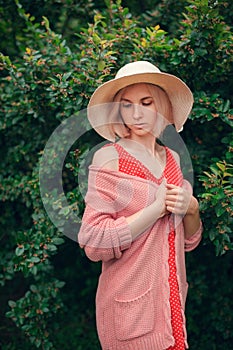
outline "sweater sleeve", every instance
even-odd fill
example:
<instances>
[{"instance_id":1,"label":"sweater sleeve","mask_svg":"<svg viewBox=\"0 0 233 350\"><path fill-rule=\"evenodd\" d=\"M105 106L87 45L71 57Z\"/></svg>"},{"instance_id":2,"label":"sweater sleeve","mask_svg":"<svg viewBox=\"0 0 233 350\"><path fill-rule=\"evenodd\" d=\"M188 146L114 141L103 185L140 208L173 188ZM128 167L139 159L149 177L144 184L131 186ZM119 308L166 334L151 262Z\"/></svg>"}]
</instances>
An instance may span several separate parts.
<instances>
[{"instance_id":1,"label":"sweater sleeve","mask_svg":"<svg viewBox=\"0 0 233 350\"><path fill-rule=\"evenodd\" d=\"M185 251L188 252L194 250L199 244L202 238L202 234L203 230L202 222L200 222L200 224L199 228L189 239L185 239ZM185 188L191 195L193 192L193 190L191 185L187 180L183 180L183 186L181 187Z\"/></svg>"},{"instance_id":2,"label":"sweater sleeve","mask_svg":"<svg viewBox=\"0 0 233 350\"><path fill-rule=\"evenodd\" d=\"M81 248L84 248L86 254L89 259L93 261L107 261L114 258L119 259L121 256L124 250L129 248L132 242L132 238L129 226L126 220L123 216L116 219L113 218L112 215L100 212L94 210L91 206L87 205L83 216L81 228L79 232L78 239Z\"/></svg>"},{"instance_id":3,"label":"sweater sleeve","mask_svg":"<svg viewBox=\"0 0 233 350\"><path fill-rule=\"evenodd\" d=\"M121 256L123 251L131 246L132 238L130 228L122 212L122 211L127 204L131 193L130 187L130 182L124 181L119 177L100 169L96 169L94 166L90 168L88 183L88 190L85 199L86 206L82 220L82 224L78 236L79 245L84 249L88 258L94 261L107 261L114 258L119 259Z\"/></svg>"},{"instance_id":4,"label":"sweater sleeve","mask_svg":"<svg viewBox=\"0 0 233 350\"><path fill-rule=\"evenodd\" d=\"M185 251L188 252L194 250L199 244L202 238L203 227L201 221L200 224L199 228L189 239L185 239Z\"/></svg>"}]
</instances>

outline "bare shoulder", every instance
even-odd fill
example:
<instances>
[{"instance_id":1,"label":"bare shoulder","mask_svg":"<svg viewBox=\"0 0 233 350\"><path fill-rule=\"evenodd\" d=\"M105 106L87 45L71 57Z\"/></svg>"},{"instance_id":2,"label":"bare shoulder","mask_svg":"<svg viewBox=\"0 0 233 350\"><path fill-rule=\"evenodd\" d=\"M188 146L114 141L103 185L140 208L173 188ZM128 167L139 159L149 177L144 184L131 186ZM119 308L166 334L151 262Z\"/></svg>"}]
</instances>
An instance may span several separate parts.
<instances>
[{"instance_id":1,"label":"bare shoulder","mask_svg":"<svg viewBox=\"0 0 233 350\"><path fill-rule=\"evenodd\" d=\"M118 155L117 151L113 145L111 145L109 146L100 148L100 149L96 151L93 157L92 164L98 167L104 168L112 170L118 170Z\"/></svg>"}]
</instances>

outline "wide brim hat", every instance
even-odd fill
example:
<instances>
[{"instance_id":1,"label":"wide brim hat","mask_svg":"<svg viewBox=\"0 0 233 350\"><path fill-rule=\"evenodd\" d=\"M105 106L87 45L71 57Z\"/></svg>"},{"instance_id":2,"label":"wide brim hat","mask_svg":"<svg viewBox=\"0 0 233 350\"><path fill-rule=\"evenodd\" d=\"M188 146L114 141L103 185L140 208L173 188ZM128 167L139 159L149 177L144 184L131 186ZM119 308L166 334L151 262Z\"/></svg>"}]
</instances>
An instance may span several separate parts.
<instances>
[{"instance_id":1,"label":"wide brim hat","mask_svg":"<svg viewBox=\"0 0 233 350\"><path fill-rule=\"evenodd\" d=\"M138 83L149 83L160 87L165 91L170 101L172 108L172 120L168 121L174 125L177 131L182 130L183 126L187 119L191 111L193 104L193 94L187 85L179 78L173 75L160 71L158 67L147 61L136 61L125 65L118 71L114 79L109 80L98 87L94 92L90 99L87 109L87 115L90 123L95 130L104 138L113 141L112 129L109 126L109 108L104 108L104 105L108 105L112 103L117 93L122 89L130 85Z\"/></svg>"}]
</instances>

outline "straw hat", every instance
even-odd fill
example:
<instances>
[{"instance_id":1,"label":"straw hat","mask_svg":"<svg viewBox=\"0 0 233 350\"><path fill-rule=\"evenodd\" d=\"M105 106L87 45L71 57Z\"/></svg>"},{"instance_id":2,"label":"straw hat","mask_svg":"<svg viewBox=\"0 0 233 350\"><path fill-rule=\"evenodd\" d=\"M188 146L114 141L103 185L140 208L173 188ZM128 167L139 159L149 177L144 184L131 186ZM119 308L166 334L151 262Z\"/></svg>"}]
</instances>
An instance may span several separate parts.
<instances>
[{"instance_id":1,"label":"straw hat","mask_svg":"<svg viewBox=\"0 0 233 350\"><path fill-rule=\"evenodd\" d=\"M162 88L166 93L171 102L173 118L172 124L174 124L177 131L181 130L192 108L193 102L193 96L191 91L185 83L180 79L173 75L162 72L154 65L147 61L136 61L125 65L118 71L114 79L104 83L97 88L92 95L88 105L88 119L93 128L104 138L112 141L113 137L112 132L109 127L109 115L110 109L106 107L113 102L115 96L119 91L127 86L138 83L148 83L156 85ZM103 106L107 104L105 109Z\"/></svg>"}]
</instances>

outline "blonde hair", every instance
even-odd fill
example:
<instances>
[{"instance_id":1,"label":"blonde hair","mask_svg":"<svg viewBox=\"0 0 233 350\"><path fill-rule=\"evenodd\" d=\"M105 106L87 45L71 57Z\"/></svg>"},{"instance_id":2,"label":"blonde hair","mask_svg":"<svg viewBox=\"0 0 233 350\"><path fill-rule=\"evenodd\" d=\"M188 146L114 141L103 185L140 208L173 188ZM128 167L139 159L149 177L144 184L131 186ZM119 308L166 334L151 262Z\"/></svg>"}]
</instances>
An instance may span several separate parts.
<instances>
[{"instance_id":1,"label":"blonde hair","mask_svg":"<svg viewBox=\"0 0 233 350\"><path fill-rule=\"evenodd\" d=\"M173 123L172 106L168 97L165 91L160 87L156 85L148 83L135 83L138 84L144 84L147 86L150 93L152 97L157 111L163 118L163 121L162 132L168 124ZM128 87L128 86L122 89L117 92L113 99L113 107L111 111L111 117L110 115L111 123L111 130L114 135L120 137L120 138L124 137L129 136L129 131L122 119L120 111L120 104L121 98L123 94Z\"/></svg>"}]
</instances>

